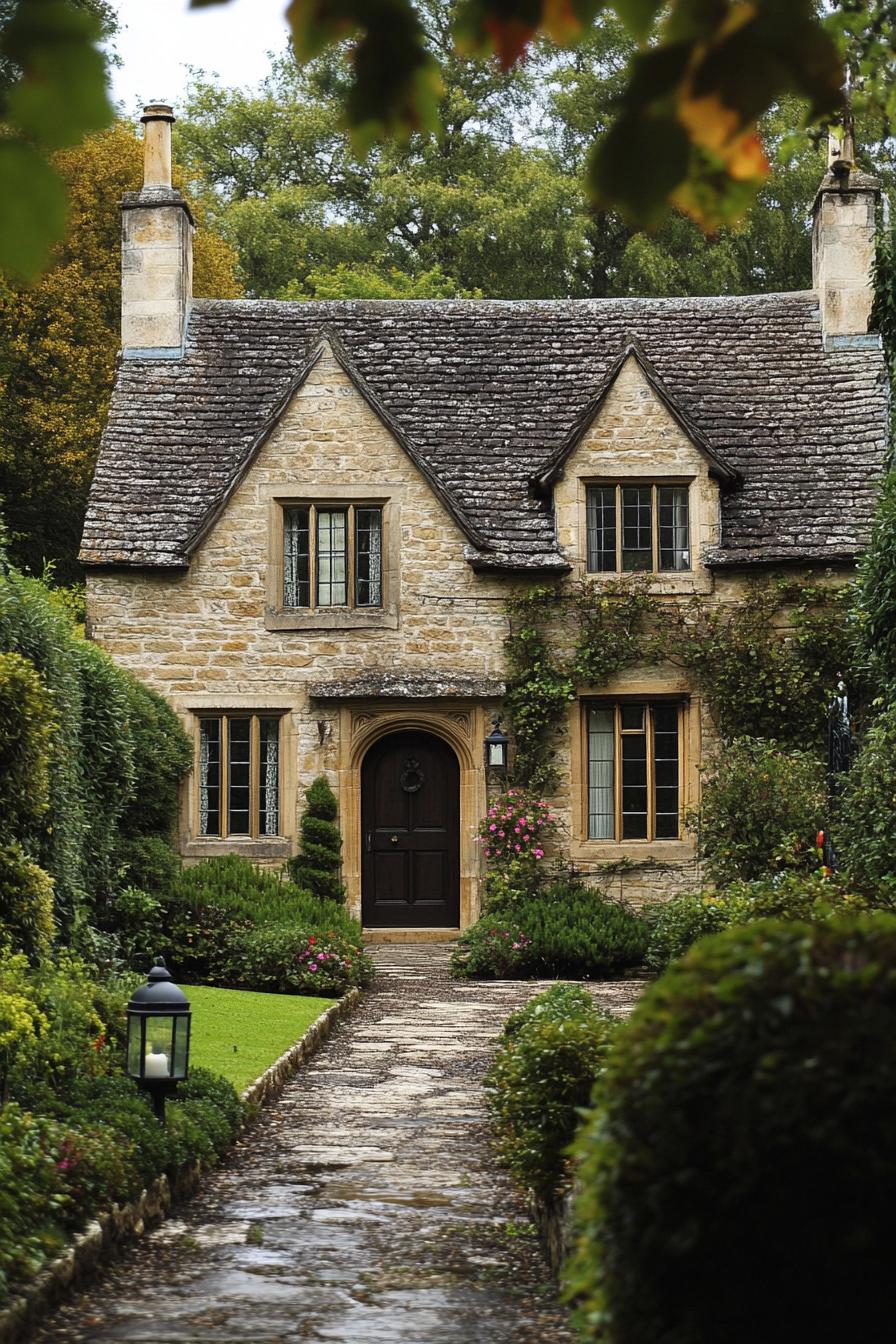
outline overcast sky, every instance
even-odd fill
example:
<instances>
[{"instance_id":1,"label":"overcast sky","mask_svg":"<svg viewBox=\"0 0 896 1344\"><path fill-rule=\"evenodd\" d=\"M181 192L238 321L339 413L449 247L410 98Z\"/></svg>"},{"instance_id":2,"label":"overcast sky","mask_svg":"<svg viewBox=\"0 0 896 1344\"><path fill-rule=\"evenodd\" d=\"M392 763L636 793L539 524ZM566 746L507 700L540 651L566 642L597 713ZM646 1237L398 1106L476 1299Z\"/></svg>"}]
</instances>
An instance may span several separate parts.
<instances>
[{"instance_id":1,"label":"overcast sky","mask_svg":"<svg viewBox=\"0 0 896 1344\"><path fill-rule=\"evenodd\" d=\"M187 80L186 65L198 67L209 73L216 72L227 86L256 84L270 68L268 53L281 51L285 45L287 28L283 17L288 0L240 0L190 11L187 0L116 0L121 30L114 43L123 64L111 72L113 98L130 115L147 101L179 102Z\"/></svg>"}]
</instances>

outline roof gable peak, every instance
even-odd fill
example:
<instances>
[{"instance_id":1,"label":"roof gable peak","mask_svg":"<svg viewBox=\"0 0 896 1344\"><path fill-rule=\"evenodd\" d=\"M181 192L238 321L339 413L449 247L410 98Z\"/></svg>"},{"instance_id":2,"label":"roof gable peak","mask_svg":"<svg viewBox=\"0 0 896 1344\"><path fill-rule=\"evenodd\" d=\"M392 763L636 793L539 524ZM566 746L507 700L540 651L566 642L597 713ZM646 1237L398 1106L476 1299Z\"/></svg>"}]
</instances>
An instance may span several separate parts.
<instances>
[{"instance_id":1,"label":"roof gable peak","mask_svg":"<svg viewBox=\"0 0 896 1344\"><path fill-rule=\"evenodd\" d=\"M561 477L568 461L593 423L626 364L632 359L636 362L648 386L679 427L708 461L710 472L726 484L735 485L743 479L721 456L667 388L636 335L629 333L594 395L588 402L545 469L531 482L538 491L546 491Z\"/></svg>"}]
</instances>

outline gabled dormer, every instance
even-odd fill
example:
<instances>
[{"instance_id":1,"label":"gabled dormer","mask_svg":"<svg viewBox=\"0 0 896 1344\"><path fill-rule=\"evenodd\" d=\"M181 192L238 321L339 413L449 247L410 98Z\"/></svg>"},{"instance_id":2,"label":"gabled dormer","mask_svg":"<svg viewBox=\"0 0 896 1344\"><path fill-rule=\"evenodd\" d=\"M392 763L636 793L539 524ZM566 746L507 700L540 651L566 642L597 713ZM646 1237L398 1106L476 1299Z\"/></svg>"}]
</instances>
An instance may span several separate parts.
<instances>
[{"instance_id":1,"label":"gabled dormer","mask_svg":"<svg viewBox=\"0 0 896 1344\"><path fill-rule=\"evenodd\" d=\"M740 479L672 397L636 341L628 341L552 461L534 484L541 491L553 490L558 545L578 576L609 577L638 573L653 575L660 590L691 591L709 586L709 577L701 562L704 547L720 544L720 491L734 487Z\"/></svg>"}]
</instances>

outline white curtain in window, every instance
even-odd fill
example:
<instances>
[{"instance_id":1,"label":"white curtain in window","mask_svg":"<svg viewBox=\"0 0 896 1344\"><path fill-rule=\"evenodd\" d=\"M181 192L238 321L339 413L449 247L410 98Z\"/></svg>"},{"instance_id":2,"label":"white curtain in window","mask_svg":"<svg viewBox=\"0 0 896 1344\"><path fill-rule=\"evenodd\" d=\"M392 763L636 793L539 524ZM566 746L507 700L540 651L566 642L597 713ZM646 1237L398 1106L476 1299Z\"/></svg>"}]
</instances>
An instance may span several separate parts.
<instances>
[{"instance_id":1,"label":"white curtain in window","mask_svg":"<svg viewBox=\"0 0 896 1344\"><path fill-rule=\"evenodd\" d=\"M208 778L209 754L209 744L208 731L203 723L200 730L200 769L199 792L199 807L200 835L208 835L209 811Z\"/></svg>"},{"instance_id":2,"label":"white curtain in window","mask_svg":"<svg viewBox=\"0 0 896 1344\"><path fill-rule=\"evenodd\" d=\"M588 833L590 839L613 839L615 831L614 774L614 714L612 708L593 708L588 713L588 806L589 818Z\"/></svg>"}]
</instances>

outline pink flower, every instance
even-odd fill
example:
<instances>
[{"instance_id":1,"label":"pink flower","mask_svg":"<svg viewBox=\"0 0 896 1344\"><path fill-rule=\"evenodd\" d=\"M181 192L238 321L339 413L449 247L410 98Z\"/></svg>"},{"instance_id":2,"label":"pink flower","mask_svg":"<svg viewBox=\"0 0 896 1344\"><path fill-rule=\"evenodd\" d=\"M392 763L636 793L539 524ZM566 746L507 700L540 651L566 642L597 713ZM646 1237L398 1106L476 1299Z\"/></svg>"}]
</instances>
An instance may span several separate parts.
<instances>
[{"instance_id":1,"label":"pink flower","mask_svg":"<svg viewBox=\"0 0 896 1344\"><path fill-rule=\"evenodd\" d=\"M514 849L517 853L521 852L521 848L520 844L515 844Z\"/></svg>"},{"instance_id":2,"label":"pink flower","mask_svg":"<svg viewBox=\"0 0 896 1344\"><path fill-rule=\"evenodd\" d=\"M489 827L489 831L494 833L497 829L497 827L495 823L491 823Z\"/></svg>"},{"instance_id":3,"label":"pink flower","mask_svg":"<svg viewBox=\"0 0 896 1344\"><path fill-rule=\"evenodd\" d=\"M533 852L536 858L540 858L544 856L544 851L539 848L535 848Z\"/></svg>"},{"instance_id":4,"label":"pink flower","mask_svg":"<svg viewBox=\"0 0 896 1344\"><path fill-rule=\"evenodd\" d=\"M318 968L316 964L312 962L313 963L309 963L309 970L312 972L316 972Z\"/></svg>"}]
</instances>

